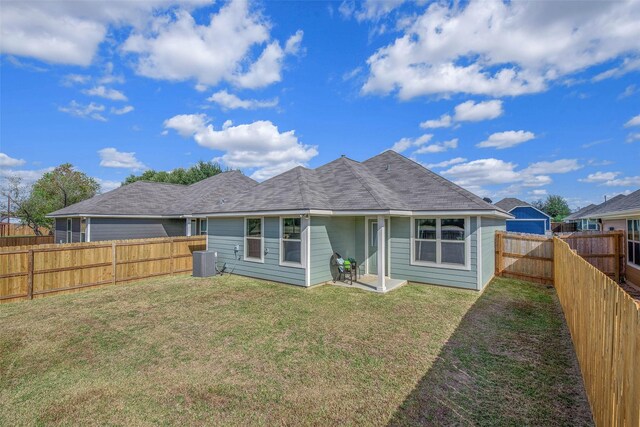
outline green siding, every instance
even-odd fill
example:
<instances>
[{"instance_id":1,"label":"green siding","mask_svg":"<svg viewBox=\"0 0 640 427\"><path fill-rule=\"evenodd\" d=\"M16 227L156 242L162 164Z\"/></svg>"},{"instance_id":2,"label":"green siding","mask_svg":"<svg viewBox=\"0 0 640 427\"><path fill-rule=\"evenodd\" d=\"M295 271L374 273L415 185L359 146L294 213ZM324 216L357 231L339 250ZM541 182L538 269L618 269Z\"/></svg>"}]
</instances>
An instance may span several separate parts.
<instances>
[{"instance_id":1,"label":"green siding","mask_svg":"<svg viewBox=\"0 0 640 427\"><path fill-rule=\"evenodd\" d=\"M506 227L505 219L482 218L481 222L482 232L482 287L484 287L494 275L495 267L495 232L499 230L505 231Z\"/></svg>"},{"instance_id":2,"label":"green siding","mask_svg":"<svg viewBox=\"0 0 640 427\"><path fill-rule=\"evenodd\" d=\"M241 275L291 284L305 286L305 269L279 265L280 254L279 235L279 217L264 217L264 248L269 251L264 256L264 263L248 261L244 260L244 218L208 218L208 250L217 251L219 265L226 263L228 271ZM240 246L236 257L234 253L235 244Z\"/></svg>"},{"instance_id":3,"label":"green siding","mask_svg":"<svg viewBox=\"0 0 640 427\"><path fill-rule=\"evenodd\" d=\"M311 217L311 264L310 281L312 285L326 282L332 280L330 260L333 253L337 252L344 258L354 257L358 263L362 263L364 259L364 217Z\"/></svg>"},{"instance_id":4,"label":"green siding","mask_svg":"<svg viewBox=\"0 0 640 427\"><path fill-rule=\"evenodd\" d=\"M390 268L391 272L390 278L403 279L416 282L473 289L477 289L477 222L475 217L470 218L471 248L471 270L462 270L443 267L435 267L411 265L411 227L409 218L397 217L391 217L390 257L391 263Z\"/></svg>"}]
</instances>

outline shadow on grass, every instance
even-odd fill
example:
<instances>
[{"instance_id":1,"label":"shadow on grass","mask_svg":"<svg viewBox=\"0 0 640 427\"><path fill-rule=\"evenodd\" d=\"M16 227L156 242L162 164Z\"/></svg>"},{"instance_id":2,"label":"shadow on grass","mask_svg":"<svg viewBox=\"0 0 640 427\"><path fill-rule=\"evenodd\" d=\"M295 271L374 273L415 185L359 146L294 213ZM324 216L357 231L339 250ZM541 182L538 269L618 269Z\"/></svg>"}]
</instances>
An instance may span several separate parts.
<instances>
[{"instance_id":1,"label":"shadow on grass","mask_svg":"<svg viewBox=\"0 0 640 427\"><path fill-rule=\"evenodd\" d=\"M422 425L593 425L590 411L570 336L554 289L547 286L509 279L495 279L467 313L430 368L389 421L389 426Z\"/></svg>"}]
</instances>

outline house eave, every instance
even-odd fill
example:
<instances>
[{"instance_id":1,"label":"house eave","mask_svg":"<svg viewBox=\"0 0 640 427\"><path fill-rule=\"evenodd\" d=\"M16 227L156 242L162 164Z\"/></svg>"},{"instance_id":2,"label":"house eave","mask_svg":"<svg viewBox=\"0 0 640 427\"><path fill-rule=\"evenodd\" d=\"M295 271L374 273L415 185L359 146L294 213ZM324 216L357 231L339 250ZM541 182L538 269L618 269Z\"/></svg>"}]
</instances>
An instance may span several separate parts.
<instances>
[{"instance_id":1,"label":"house eave","mask_svg":"<svg viewBox=\"0 0 640 427\"><path fill-rule=\"evenodd\" d=\"M49 214L45 217L52 218L73 218L80 217L103 218L148 218L152 219L173 218L184 218L191 217L191 215L176 214L172 215L144 215L140 214L136 215L132 214L123 214L119 215L113 214L103 214L81 213L75 213L71 214Z\"/></svg>"},{"instance_id":2,"label":"house eave","mask_svg":"<svg viewBox=\"0 0 640 427\"><path fill-rule=\"evenodd\" d=\"M392 210L333 210L311 209L297 209L295 210L252 211L224 212L200 213L192 215L195 217L233 217L256 216L308 215L321 216L373 216L377 215L396 216L450 216L457 215L490 217L508 219L515 217L507 213L495 210Z\"/></svg>"}]
</instances>

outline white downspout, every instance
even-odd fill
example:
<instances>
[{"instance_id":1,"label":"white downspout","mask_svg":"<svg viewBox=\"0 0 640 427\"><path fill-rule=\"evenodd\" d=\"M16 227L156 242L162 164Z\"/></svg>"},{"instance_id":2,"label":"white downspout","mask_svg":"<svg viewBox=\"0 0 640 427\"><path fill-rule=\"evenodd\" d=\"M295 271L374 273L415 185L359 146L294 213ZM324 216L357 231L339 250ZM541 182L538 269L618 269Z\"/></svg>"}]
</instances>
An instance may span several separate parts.
<instances>
[{"instance_id":1,"label":"white downspout","mask_svg":"<svg viewBox=\"0 0 640 427\"><path fill-rule=\"evenodd\" d=\"M379 215L377 219L377 239L378 243L377 254L378 282L378 290L382 292L386 292L386 239L385 218L383 215Z\"/></svg>"}]
</instances>

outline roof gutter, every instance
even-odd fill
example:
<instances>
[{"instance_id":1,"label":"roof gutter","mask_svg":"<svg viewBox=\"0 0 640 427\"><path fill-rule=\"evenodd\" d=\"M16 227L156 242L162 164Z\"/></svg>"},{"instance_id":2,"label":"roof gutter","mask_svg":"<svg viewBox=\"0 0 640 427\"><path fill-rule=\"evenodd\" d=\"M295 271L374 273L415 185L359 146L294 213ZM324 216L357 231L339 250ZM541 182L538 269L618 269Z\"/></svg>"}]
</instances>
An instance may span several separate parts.
<instances>
[{"instance_id":1,"label":"roof gutter","mask_svg":"<svg viewBox=\"0 0 640 427\"><path fill-rule=\"evenodd\" d=\"M192 216L190 215L185 215L181 214L177 215L122 215L107 214L76 213L72 214L49 214L45 216L48 218L71 218L80 217L103 218L151 218L155 219L160 218L187 218Z\"/></svg>"},{"instance_id":2,"label":"roof gutter","mask_svg":"<svg viewBox=\"0 0 640 427\"><path fill-rule=\"evenodd\" d=\"M193 217L234 217L257 216L307 215L324 216L371 216L378 215L401 216L449 216L453 215L476 216L490 217L506 219L515 218L510 214L496 210L459 210L425 211L393 210L352 210L347 211L337 210L300 209L298 210L249 211L202 213L194 214Z\"/></svg>"}]
</instances>

